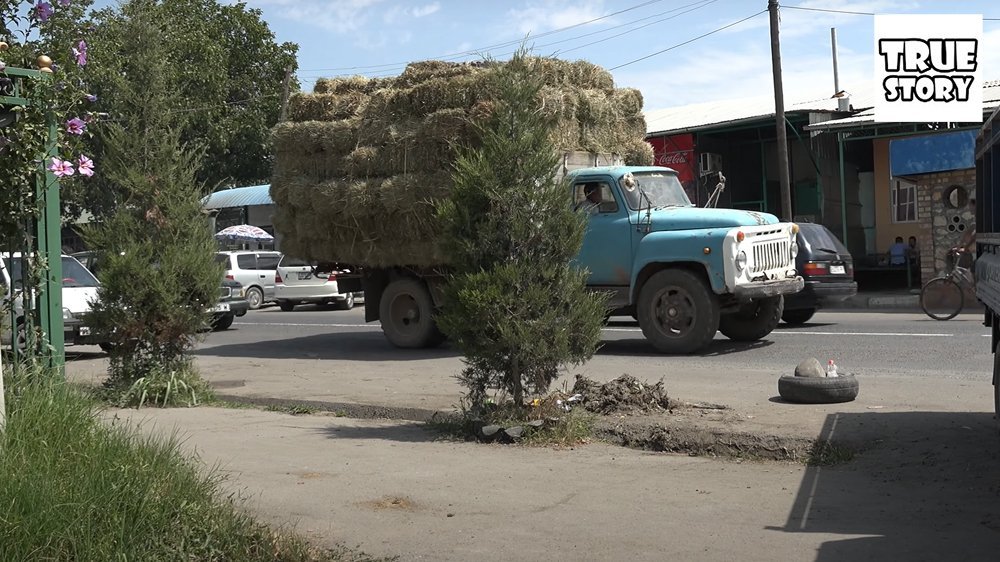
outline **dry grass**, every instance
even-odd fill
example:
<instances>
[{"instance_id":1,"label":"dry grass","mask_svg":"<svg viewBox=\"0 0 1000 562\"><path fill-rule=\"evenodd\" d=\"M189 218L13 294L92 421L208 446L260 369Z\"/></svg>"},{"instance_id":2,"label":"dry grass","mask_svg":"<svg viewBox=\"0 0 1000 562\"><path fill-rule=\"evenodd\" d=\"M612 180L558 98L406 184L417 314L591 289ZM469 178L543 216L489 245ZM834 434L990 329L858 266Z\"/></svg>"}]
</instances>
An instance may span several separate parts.
<instances>
[{"instance_id":1,"label":"dry grass","mask_svg":"<svg viewBox=\"0 0 1000 562\"><path fill-rule=\"evenodd\" d=\"M465 63L425 61L410 64L401 75L389 78L352 77L318 80L313 94L298 94L290 100L290 121L276 126L272 135L277 154L271 194L279 208L273 221L287 253L315 259L331 259L373 266L429 266L441 264L433 204L451 193L449 172L457 147L476 143L473 124L489 118L494 107L497 62ZM646 125L642 113L642 96L636 89L616 89L611 74L590 62L530 58L531 71L544 77L546 86L540 94L539 109L550 119L552 140L563 150L620 154L627 163L651 164L653 151L643 142Z\"/></svg>"}]
</instances>

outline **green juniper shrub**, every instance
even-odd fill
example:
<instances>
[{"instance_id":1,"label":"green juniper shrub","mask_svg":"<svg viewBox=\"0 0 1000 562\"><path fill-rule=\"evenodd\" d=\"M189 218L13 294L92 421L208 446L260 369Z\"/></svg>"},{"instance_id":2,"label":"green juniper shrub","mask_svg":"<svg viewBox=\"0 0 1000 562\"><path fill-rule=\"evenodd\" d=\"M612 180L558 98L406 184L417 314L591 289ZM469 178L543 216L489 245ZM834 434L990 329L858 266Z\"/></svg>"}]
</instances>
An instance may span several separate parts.
<instances>
[{"instance_id":1,"label":"green juniper shrub","mask_svg":"<svg viewBox=\"0 0 1000 562\"><path fill-rule=\"evenodd\" d=\"M440 328L464 354L465 367L459 379L464 386L473 412L482 407L491 391L502 391L520 408L527 394L543 395L565 364L580 364L589 359L598 347L605 310L605 296L589 292L584 285L588 274L571 263L581 249L586 218L572 210L568 186L557 178L558 154L548 135L552 121L541 113L537 102L543 82L532 69L541 59L530 58L522 48L496 75L497 106L485 122L476 124L479 136L476 146L460 148L453 174L454 188L450 198L441 204L438 212L444 228L445 246L453 271L446 284L444 306L437 320Z\"/></svg>"}]
</instances>

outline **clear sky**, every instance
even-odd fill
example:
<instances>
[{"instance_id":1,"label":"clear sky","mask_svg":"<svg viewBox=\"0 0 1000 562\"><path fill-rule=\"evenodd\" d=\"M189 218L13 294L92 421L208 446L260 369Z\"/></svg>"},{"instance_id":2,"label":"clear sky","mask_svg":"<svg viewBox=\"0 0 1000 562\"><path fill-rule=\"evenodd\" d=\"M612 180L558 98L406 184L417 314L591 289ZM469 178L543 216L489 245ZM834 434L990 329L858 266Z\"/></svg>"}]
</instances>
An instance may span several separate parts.
<instances>
[{"instance_id":1,"label":"clear sky","mask_svg":"<svg viewBox=\"0 0 1000 562\"><path fill-rule=\"evenodd\" d=\"M504 60L525 36L538 54L588 60L612 70L617 85L641 89L647 110L742 96L771 96L772 86L767 0L246 0L249 6L259 8L279 40L299 43L299 76L303 90L310 90L316 78L355 74L382 76L398 74L408 61L432 59L477 60L483 52ZM797 7L871 13L972 13L1000 19L1000 2L993 0L791 0L781 3L781 50L786 103L829 97L834 93L830 29L837 28L840 89L871 88L873 61L873 16L793 9ZM983 79L1000 79L1000 21L984 21ZM703 35L749 17L746 21L698 39Z\"/></svg>"}]
</instances>

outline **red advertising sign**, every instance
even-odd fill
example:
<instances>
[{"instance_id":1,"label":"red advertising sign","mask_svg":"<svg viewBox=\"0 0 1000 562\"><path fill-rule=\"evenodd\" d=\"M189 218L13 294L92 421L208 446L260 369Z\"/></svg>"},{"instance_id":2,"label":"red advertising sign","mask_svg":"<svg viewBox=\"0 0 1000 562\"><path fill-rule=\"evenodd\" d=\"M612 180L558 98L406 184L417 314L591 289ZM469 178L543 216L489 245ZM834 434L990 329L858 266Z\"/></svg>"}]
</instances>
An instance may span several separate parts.
<instances>
[{"instance_id":1,"label":"red advertising sign","mask_svg":"<svg viewBox=\"0 0 1000 562\"><path fill-rule=\"evenodd\" d=\"M693 134L678 134L673 135L653 137L646 140L654 147L654 165L668 167L677 171L681 182L692 202L698 203L697 198L697 158L695 153L694 138Z\"/></svg>"}]
</instances>

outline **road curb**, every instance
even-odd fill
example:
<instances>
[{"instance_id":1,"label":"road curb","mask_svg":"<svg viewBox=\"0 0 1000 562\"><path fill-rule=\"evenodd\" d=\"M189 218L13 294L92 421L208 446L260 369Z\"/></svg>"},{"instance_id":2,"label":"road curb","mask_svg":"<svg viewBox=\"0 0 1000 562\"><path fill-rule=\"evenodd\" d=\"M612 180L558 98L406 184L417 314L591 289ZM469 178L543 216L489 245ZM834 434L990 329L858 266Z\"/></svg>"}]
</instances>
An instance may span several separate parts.
<instances>
[{"instance_id":1,"label":"road curb","mask_svg":"<svg viewBox=\"0 0 1000 562\"><path fill-rule=\"evenodd\" d=\"M851 457L859 450L855 445L802 436L766 434L726 430L664 420L629 421L610 416L595 423L594 436L598 440L615 445L633 449L715 458L822 463L822 458L830 451L837 451L838 455ZM430 421L436 416L446 416L452 413L438 410L350 403L242 396L217 394L217 399L229 402L257 406L293 407L297 406L311 408L353 419L422 422Z\"/></svg>"},{"instance_id":2,"label":"road curb","mask_svg":"<svg viewBox=\"0 0 1000 562\"><path fill-rule=\"evenodd\" d=\"M319 410L336 414L341 417L356 419L410 421L425 422L430 420L436 415L446 415L442 411L418 408L386 406L367 404L277 398L269 397L251 397L216 393L216 398L222 401L239 404L258 406L291 407L297 406Z\"/></svg>"}]
</instances>

